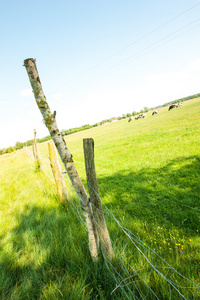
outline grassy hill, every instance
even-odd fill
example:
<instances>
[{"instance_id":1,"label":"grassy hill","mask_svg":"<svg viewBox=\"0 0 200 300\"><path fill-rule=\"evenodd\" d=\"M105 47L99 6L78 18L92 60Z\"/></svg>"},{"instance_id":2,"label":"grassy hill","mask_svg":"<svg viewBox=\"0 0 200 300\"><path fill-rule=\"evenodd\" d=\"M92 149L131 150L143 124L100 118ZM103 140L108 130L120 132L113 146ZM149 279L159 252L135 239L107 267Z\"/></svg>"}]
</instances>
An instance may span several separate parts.
<instances>
[{"instance_id":1,"label":"grassy hill","mask_svg":"<svg viewBox=\"0 0 200 300\"><path fill-rule=\"evenodd\" d=\"M64 208L60 205L49 164L47 142L39 144L44 172L37 172L34 163L23 149L12 153L0 156L0 274L0 299L147 299L198 299L200 295L200 239L199 235L200 229L200 131L199 127L200 109L200 98L184 102L183 106L168 112L167 107L160 108L159 114L152 116L149 111L146 118L129 122L127 119L82 131L65 137L69 149L73 156L76 167L83 182L86 187L82 139L92 137L95 142L95 160L100 196L104 204L105 215L116 257L111 264L105 261L96 265L92 263L89 252L87 234L79 202L71 187L70 183L66 180L71 200L69 207Z\"/></svg>"}]
</instances>

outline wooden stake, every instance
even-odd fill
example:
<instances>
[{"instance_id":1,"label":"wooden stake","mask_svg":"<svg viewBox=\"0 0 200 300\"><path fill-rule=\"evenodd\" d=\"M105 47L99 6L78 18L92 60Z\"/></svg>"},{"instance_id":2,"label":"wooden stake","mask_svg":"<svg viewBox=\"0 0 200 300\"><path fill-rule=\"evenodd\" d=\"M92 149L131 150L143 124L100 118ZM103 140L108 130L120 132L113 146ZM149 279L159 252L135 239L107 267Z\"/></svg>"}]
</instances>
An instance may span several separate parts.
<instances>
[{"instance_id":1,"label":"wooden stake","mask_svg":"<svg viewBox=\"0 0 200 300\"><path fill-rule=\"evenodd\" d=\"M67 190L63 176L58 158L54 144L53 145L52 141L48 143L49 152L49 156L51 163L52 170L54 177L58 193L59 196L62 204L66 204L66 203L68 200L68 195Z\"/></svg>"},{"instance_id":2,"label":"wooden stake","mask_svg":"<svg viewBox=\"0 0 200 300\"><path fill-rule=\"evenodd\" d=\"M39 162L40 158L40 155L37 142L36 135L36 129L34 129L34 144L35 150L34 148L35 152L35 156L36 160L38 160Z\"/></svg>"},{"instance_id":3,"label":"wooden stake","mask_svg":"<svg viewBox=\"0 0 200 300\"><path fill-rule=\"evenodd\" d=\"M95 220L97 223L97 228L99 236L101 243L101 247L104 254L107 258L111 259L113 254L112 246L108 230L106 224L100 198L99 193L96 175L94 157L94 141L92 138L88 138L83 140L85 163L87 179L88 187L94 216Z\"/></svg>"},{"instance_id":4,"label":"wooden stake","mask_svg":"<svg viewBox=\"0 0 200 300\"><path fill-rule=\"evenodd\" d=\"M87 225L89 238L89 247L91 255L94 261L98 261L98 250L99 246L98 241L98 235L95 223L93 217L90 200L84 187L81 181L73 161L72 156L68 149L66 144L57 126L56 120L55 118L56 114L55 112L52 114L43 91L41 83L34 59L33 58L29 58L24 61L24 65L26 69L33 91L35 98L37 104L43 117L45 125L46 125L53 140L70 179L75 190L79 198Z\"/></svg>"},{"instance_id":5,"label":"wooden stake","mask_svg":"<svg viewBox=\"0 0 200 300\"><path fill-rule=\"evenodd\" d=\"M36 134L36 129L34 129L34 133L33 148L33 152L35 160L36 169L39 170L40 170L41 167L40 162L40 156L38 147L37 143Z\"/></svg>"},{"instance_id":6,"label":"wooden stake","mask_svg":"<svg viewBox=\"0 0 200 300\"><path fill-rule=\"evenodd\" d=\"M36 153L35 146L35 142L34 139L32 144L33 150L33 154L35 160L36 158Z\"/></svg>"}]
</instances>

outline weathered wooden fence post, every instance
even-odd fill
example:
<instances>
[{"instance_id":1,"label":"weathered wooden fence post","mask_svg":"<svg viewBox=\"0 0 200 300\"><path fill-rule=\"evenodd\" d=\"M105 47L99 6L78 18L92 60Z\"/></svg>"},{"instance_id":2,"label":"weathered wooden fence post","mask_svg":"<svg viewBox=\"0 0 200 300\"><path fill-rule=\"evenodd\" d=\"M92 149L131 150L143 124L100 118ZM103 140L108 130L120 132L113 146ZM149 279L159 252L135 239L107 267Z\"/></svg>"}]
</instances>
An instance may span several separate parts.
<instances>
[{"instance_id":1,"label":"weathered wooden fence post","mask_svg":"<svg viewBox=\"0 0 200 300\"><path fill-rule=\"evenodd\" d=\"M35 155L36 160L40 160L40 155L37 142L36 135L36 129L34 129L34 139L35 153L36 157Z\"/></svg>"},{"instance_id":2,"label":"weathered wooden fence post","mask_svg":"<svg viewBox=\"0 0 200 300\"><path fill-rule=\"evenodd\" d=\"M32 144L33 150L33 154L35 160L36 158L36 153L35 146L35 142L34 139Z\"/></svg>"},{"instance_id":3,"label":"weathered wooden fence post","mask_svg":"<svg viewBox=\"0 0 200 300\"><path fill-rule=\"evenodd\" d=\"M49 156L51 164L52 170L54 177L58 193L61 203L65 205L68 200L68 195L66 185L63 176L58 158L54 144L53 144L51 140L48 144L49 152Z\"/></svg>"},{"instance_id":4,"label":"weathered wooden fence post","mask_svg":"<svg viewBox=\"0 0 200 300\"><path fill-rule=\"evenodd\" d=\"M89 247L91 255L94 261L98 261L99 240L95 222L94 221L93 214L89 197L81 181L73 161L72 156L66 145L65 141L62 136L58 129L55 117L56 115L56 111L52 114L43 91L41 83L35 62L34 58L29 58L24 61L24 65L26 69L33 91L35 98L37 104L43 117L45 124L48 129L58 151L62 161L65 167L69 177L76 192L79 198L86 221L87 226L88 230L89 242Z\"/></svg>"},{"instance_id":5,"label":"weathered wooden fence post","mask_svg":"<svg viewBox=\"0 0 200 300\"><path fill-rule=\"evenodd\" d=\"M107 258L111 259L113 254L112 246L108 230L106 224L100 198L99 193L96 175L94 157L94 141L92 138L88 138L83 140L84 154L86 171L88 187L94 216L95 220L97 224L97 228L101 244L101 246L103 253Z\"/></svg>"},{"instance_id":6,"label":"weathered wooden fence post","mask_svg":"<svg viewBox=\"0 0 200 300\"><path fill-rule=\"evenodd\" d=\"M33 153L35 160L37 170L38 168L39 170L41 166L40 165L40 156L38 147L37 143L36 134L36 129L34 129L34 133L33 148Z\"/></svg>"}]
</instances>

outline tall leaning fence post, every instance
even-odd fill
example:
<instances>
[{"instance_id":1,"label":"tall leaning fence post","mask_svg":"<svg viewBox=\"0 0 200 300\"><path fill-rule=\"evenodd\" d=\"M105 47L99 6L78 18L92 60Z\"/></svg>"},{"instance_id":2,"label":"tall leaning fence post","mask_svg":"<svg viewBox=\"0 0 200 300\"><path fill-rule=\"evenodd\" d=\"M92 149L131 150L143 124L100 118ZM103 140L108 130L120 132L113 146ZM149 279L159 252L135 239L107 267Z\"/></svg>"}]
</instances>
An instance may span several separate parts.
<instances>
[{"instance_id":1,"label":"tall leaning fence post","mask_svg":"<svg viewBox=\"0 0 200 300\"><path fill-rule=\"evenodd\" d=\"M54 142L63 163L66 169L67 173L76 192L80 201L83 212L86 222L88 231L89 241L89 247L90 251L93 261L98 261L99 240L96 225L94 221L92 209L89 197L81 181L77 171L74 164L72 156L58 128L56 121L56 111L52 114L43 91L41 83L37 69L35 61L32 57L24 60L24 65L26 69L33 91L36 102L39 109L43 117L44 122Z\"/></svg>"},{"instance_id":2,"label":"tall leaning fence post","mask_svg":"<svg viewBox=\"0 0 200 300\"><path fill-rule=\"evenodd\" d=\"M83 139L83 142L84 154L86 171L88 187L89 192L92 205L93 212L95 220L97 224L97 228L101 244L101 248L103 253L106 257L107 258L111 259L113 255L112 245L111 242L108 230L106 224L104 214L101 203L96 175L95 167L94 154L94 140L91 138L86 138L88 139Z\"/></svg>"}]
</instances>

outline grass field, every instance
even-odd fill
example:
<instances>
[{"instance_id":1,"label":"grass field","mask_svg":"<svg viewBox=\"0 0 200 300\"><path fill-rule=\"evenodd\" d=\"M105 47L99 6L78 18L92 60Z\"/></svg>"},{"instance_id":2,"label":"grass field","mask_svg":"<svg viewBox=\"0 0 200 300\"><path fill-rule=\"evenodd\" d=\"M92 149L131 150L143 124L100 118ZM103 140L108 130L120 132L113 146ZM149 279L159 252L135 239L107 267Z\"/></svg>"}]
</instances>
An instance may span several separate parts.
<instances>
[{"instance_id":1,"label":"grass field","mask_svg":"<svg viewBox=\"0 0 200 300\"><path fill-rule=\"evenodd\" d=\"M91 260L88 245L88 239L79 203L68 181L66 181L69 191L72 204L65 208L60 205L49 164L47 143L39 144L43 167L47 175L36 170L34 162L22 149L0 157L0 299L170 299L200 299L200 137L200 98L183 102L183 106L168 112L166 107L160 109L159 114L152 116L151 112L147 113L147 118L130 122L126 119L66 136L65 139L69 149L73 156L77 170L86 188L86 180L82 140L91 136L95 142L95 160L100 196L104 204L105 215L116 257L111 263L104 261L95 265Z\"/></svg>"}]
</instances>

